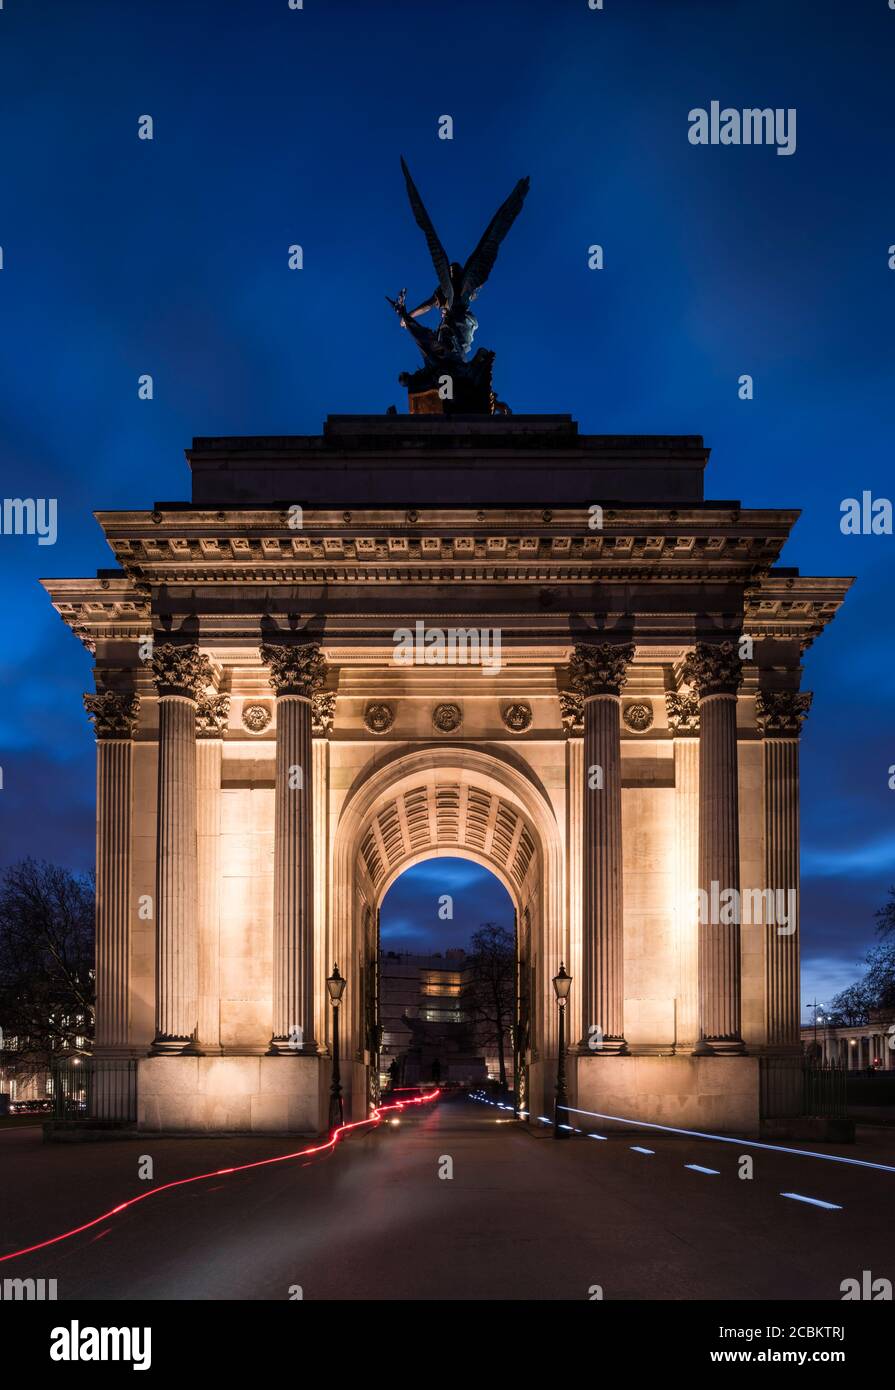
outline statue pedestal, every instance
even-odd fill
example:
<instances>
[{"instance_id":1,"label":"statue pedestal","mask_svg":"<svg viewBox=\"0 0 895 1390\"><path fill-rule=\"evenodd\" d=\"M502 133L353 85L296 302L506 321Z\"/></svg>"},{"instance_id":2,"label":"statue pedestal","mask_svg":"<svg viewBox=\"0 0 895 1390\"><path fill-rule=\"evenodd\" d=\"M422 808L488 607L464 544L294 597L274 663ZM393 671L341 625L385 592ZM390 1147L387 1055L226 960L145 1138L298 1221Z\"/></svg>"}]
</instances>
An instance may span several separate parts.
<instances>
[{"instance_id":1,"label":"statue pedestal","mask_svg":"<svg viewBox=\"0 0 895 1390\"><path fill-rule=\"evenodd\" d=\"M495 413L509 413L506 407L497 402L492 389L493 350L479 349L471 361L447 360L437 365L431 363L414 373L400 373L398 381L408 389L409 413L432 415L491 415Z\"/></svg>"},{"instance_id":2,"label":"statue pedestal","mask_svg":"<svg viewBox=\"0 0 895 1390\"><path fill-rule=\"evenodd\" d=\"M437 390L431 389L416 391L408 389L409 413L413 415L419 414L428 415L444 415L450 412L444 407L453 405L453 402L443 400Z\"/></svg>"}]
</instances>

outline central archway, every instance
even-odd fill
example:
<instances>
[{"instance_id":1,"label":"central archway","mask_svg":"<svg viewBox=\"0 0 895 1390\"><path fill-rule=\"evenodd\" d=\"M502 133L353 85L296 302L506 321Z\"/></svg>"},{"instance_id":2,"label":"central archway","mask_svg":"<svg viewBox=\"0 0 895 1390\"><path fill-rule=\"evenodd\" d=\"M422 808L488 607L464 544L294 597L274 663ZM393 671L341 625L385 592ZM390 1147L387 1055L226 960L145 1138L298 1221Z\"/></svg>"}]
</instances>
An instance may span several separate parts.
<instances>
[{"instance_id":1,"label":"central archway","mask_svg":"<svg viewBox=\"0 0 895 1390\"><path fill-rule=\"evenodd\" d=\"M564 859L559 829L546 792L531 775L503 756L463 746L432 746L396 754L359 773L343 804L333 843L330 958L347 961L357 983L344 1014L342 1052L347 1104L353 1117L360 1118L367 1112L377 1017L371 1006L371 990L375 992L374 960L378 961L378 911L385 893L396 877L411 865L441 854L472 859L495 873L508 890L517 914L517 949L522 993L527 1000L525 1062L528 1106L541 1108L544 1060L556 1053L556 1024L550 980L561 956L568 956Z\"/></svg>"},{"instance_id":2,"label":"central archway","mask_svg":"<svg viewBox=\"0 0 895 1390\"><path fill-rule=\"evenodd\" d=\"M496 873L469 857L436 854L406 868L384 893L379 913L379 1017L382 1030L379 1063L379 1086L425 1084L431 1080L475 1088L491 1078L514 1089L518 1030L514 1028L519 993L517 972L516 915L513 899Z\"/></svg>"}]
</instances>

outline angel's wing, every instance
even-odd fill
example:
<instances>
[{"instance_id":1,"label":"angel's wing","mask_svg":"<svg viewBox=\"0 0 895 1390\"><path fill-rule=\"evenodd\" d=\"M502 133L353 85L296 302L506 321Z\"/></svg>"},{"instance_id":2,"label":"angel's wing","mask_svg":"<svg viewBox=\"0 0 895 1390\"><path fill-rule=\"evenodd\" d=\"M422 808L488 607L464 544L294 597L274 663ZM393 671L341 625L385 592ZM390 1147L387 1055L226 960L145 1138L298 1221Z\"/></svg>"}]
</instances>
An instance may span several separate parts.
<instances>
[{"instance_id":1,"label":"angel's wing","mask_svg":"<svg viewBox=\"0 0 895 1390\"><path fill-rule=\"evenodd\" d=\"M512 192L495 214L465 265L462 280L462 292L464 299L468 299L485 284L495 263L499 247L522 208L531 180L526 176L518 182Z\"/></svg>"},{"instance_id":2,"label":"angel's wing","mask_svg":"<svg viewBox=\"0 0 895 1390\"><path fill-rule=\"evenodd\" d=\"M451 281L448 257L440 241L405 162L402 156L401 165L405 179L409 199L416 222L424 232L432 261L448 306L453 303L453 287Z\"/></svg>"}]
</instances>

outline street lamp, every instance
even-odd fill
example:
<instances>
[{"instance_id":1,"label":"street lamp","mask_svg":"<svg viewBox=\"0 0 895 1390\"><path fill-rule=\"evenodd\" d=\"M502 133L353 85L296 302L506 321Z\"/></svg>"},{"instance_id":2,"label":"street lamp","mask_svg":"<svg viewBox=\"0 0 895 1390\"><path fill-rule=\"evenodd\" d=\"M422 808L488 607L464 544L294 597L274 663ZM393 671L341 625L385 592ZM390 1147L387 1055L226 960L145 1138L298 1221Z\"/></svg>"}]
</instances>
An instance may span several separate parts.
<instances>
[{"instance_id":1,"label":"street lamp","mask_svg":"<svg viewBox=\"0 0 895 1390\"><path fill-rule=\"evenodd\" d=\"M560 1127L560 1110L566 1107L567 1101L565 1079L565 1007L573 978L565 971L564 965L561 961L559 972L552 981L559 1008L559 1039L555 1098L553 1138L558 1139L568 1137L569 1129Z\"/></svg>"},{"instance_id":2,"label":"street lamp","mask_svg":"<svg viewBox=\"0 0 895 1390\"><path fill-rule=\"evenodd\" d=\"M339 1009L347 982L340 974L338 965L334 963L333 973L326 981L328 991L333 1010L332 1054L332 1071L330 1092L329 1127L331 1131L344 1123L343 1100L340 1073L339 1038Z\"/></svg>"}]
</instances>

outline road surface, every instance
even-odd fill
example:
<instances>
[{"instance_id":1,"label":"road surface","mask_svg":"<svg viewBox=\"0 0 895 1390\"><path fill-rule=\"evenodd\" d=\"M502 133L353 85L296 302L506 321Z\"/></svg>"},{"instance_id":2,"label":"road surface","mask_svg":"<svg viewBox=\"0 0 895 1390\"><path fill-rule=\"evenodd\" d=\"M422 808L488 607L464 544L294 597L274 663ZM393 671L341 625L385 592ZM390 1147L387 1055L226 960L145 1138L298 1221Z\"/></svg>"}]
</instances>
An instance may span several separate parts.
<instances>
[{"instance_id":1,"label":"road surface","mask_svg":"<svg viewBox=\"0 0 895 1390\"><path fill-rule=\"evenodd\" d=\"M790 1299L841 1300L841 1281L871 1273L895 1281L892 1230L895 1173L653 1132L614 1134L590 1120L606 1140L575 1136L564 1144L526 1130L501 1110L458 1098L404 1113L400 1123L349 1138L331 1154L219 1177L166 1192L56 1246L0 1264L0 1278L55 1277L58 1299L428 1300L455 1299L615 1300ZM77 1226L147 1187L137 1176L141 1155L153 1158L153 1184L292 1150L297 1142L260 1138L135 1140L71 1145L42 1145L39 1130L25 1129L0 1136L0 1254ZM834 1151L895 1165L895 1154L859 1146ZM781 1193L811 1197L841 1210L809 1205ZM742 1154L752 1158L753 1177L740 1178Z\"/></svg>"}]
</instances>

